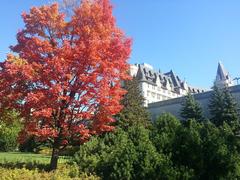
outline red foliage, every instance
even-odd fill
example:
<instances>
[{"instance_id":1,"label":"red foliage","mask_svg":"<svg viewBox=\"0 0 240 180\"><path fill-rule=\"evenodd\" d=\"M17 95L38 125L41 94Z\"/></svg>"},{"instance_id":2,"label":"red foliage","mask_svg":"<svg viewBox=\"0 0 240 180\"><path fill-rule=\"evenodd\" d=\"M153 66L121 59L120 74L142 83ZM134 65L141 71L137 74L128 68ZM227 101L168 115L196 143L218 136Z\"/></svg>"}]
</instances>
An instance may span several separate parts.
<instances>
[{"instance_id":1,"label":"red foliage","mask_svg":"<svg viewBox=\"0 0 240 180\"><path fill-rule=\"evenodd\" d=\"M110 124L115 120L111 117L121 110L120 100L125 92L120 85L121 80L129 79L127 74L128 68L127 60L129 57L131 49L131 40L125 36L123 32L116 26L115 20L112 14L112 7L108 0L83 0L70 20L66 21L64 14L60 13L57 4L46 6L32 8L29 13L23 13L22 17L26 27L17 34L17 45L11 47L11 50L19 56L9 55L6 61L1 63L0 84L1 107L5 107L15 108L19 110L25 121L25 128L19 139L23 141L26 134L31 134L36 136L43 140L51 138L58 141L60 145L65 145L72 139L86 142L91 134L99 134L106 131L110 131L114 128Z\"/></svg>"}]
</instances>

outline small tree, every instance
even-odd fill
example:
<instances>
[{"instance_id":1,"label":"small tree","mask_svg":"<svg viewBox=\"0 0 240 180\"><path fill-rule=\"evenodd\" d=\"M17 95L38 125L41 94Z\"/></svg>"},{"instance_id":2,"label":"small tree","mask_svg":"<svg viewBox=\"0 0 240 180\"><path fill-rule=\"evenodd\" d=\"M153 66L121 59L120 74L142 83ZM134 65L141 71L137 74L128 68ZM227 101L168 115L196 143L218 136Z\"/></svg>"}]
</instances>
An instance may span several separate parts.
<instances>
[{"instance_id":1,"label":"small tree","mask_svg":"<svg viewBox=\"0 0 240 180\"><path fill-rule=\"evenodd\" d=\"M237 130L239 127L239 119L238 115L237 104L235 100L229 90L230 89L226 87L223 89L224 101L224 106L223 113L224 121L228 124L234 129Z\"/></svg>"},{"instance_id":2,"label":"small tree","mask_svg":"<svg viewBox=\"0 0 240 180\"><path fill-rule=\"evenodd\" d=\"M18 135L22 128L21 118L19 117L19 113L14 110L12 110L4 109L1 114L0 117L0 151L14 151L17 149L18 145L17 139Z\"/></svg>"},{"instance_id":3,"label":"small tree","mask_svg":"<svg viewBox=\"0 0 240 180\"><path fill-rule=\"evenodd\" d=\"M216 86L214 86L213 89L213 93L211 97L209 105L209 109L211 116L211 123L212 121L215 125L219 126L223 124L223 110L224 98L222 90L221 90Z\"/></svg>"},{"instance_id":4,"label":"small tree","mask_svg":"<svg viewBox=\"0 0 240 180\"><path fill-rule=\"evenodd\" d=\"M222 89L217 88L219 87L214 86L213 91L212 98L211 96L209 107L211 116L211 121L217 126L222 126L224 122L225 122L232 126L237 126L238 122L237 104L229 91L230 90L226 87Z\"/></svg>"},{"instance_id":5,"label":"small tree","mask_svg":"<svg viewBox=\"0 0 240 180\"><path fill-rule=\"evenodd\" d=\"M24 141L27 135L34 135L40 140L44 141L49 140L53 148L50 169L52 170L57 168L57 163L60 151L64 149L72 139L83 142L89 139L91 135L113 130L112 122L114 122L113 115L117 114L122 108L120 101L125 92L121 87L121 81L129 78L127 72L129 67L127 60L130 54L131 41L116 25L109 0L82 0L80 6L75 8L73 16L69 19L65 19L63 14L59 12L57 4L54 4L37 8L33 7L28 14L24 12L22 16L26 27L17 34L17 45L11 47L11 50L19 56L9 55L6 61L1 63L0 78L1 79L0 88L1 107L8 107L15 108L20 111L21 115L24 119L25 127L20 136L20 141Z\"/></svg>"},{"instance_id":6,"label":"small tree","mask_svg":"<svg viewBox=\"0 0 240 180\"><path fill-rule=\"evenodd\" d=\"M195 99L192 94L188 93L186 97L185 96L185 100L182 105L183 106L180 113L182 118L184 118L186 120L190 119L194 119L198 121L202 121L203 120L202 109L200 106L200 105Z\"/></svg>"},{"instance_id":7,"label":"small tree","mask_svg":"<svg viewBox=\"0 0 240 180\"><path fill-rule=\"evenodd\" d=\"M132 80L125 81L124 84L124 88L127 92L121 102L124 107L120 113L116 116L118 120L117 122L118 126L119 126L125 129L134 125L142 125L148 128L151 124L149 112L147 110L143 105L144 103L144 99L139 88L139 84L137 78L133 78Z\"/></svg>"}]
</instances>

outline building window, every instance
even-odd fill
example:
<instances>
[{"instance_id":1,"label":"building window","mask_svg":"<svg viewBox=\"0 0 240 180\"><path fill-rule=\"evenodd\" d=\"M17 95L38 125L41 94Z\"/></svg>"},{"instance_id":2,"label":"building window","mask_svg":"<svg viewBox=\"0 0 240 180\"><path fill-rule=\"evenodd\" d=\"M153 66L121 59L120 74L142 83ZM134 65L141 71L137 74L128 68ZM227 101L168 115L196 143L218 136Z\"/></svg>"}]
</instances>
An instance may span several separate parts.
<instances>
[{"instance_id":1,"label":"building window","mask_svg":"<svg viewBox=\"0 0 240 180\"><path fill-rule=\"evenodd\" d=\"M152 92L152 97L155 98L155 93Z\"/></svg>"},{"instance_id":2,"label":"building window","mask_svg":"<svg viewBox=\"0 0 240 180\"><path fill-rule=\"evenodd\" d=\"M147 96L150 96L150 91L147 91Z\"/></svg>"}]
</instances>

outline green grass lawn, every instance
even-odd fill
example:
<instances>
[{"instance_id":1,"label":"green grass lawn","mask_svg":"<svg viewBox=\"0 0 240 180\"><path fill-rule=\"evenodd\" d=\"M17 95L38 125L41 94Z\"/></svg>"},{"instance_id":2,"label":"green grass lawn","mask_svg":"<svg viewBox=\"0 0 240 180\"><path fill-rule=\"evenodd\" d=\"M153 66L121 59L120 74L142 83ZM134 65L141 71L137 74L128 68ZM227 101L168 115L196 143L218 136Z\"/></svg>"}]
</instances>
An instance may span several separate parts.
<instances>
[{"instance_id":1,"label":"green grass lawn","mask_svg":"<svg viewBox=\"0 0 240 180\"><path fill-rule=\"evenodd\" d=\"M47 155L39 154L30 153L14 152L0 152L0 164L9 163L33 163L33 162L41 164L49 164L50 162L51 156ZM64 163L68 161L69 159L69 157L60 156L62 157L59 158L59 163Z\"/></svg>"}]
</instances>

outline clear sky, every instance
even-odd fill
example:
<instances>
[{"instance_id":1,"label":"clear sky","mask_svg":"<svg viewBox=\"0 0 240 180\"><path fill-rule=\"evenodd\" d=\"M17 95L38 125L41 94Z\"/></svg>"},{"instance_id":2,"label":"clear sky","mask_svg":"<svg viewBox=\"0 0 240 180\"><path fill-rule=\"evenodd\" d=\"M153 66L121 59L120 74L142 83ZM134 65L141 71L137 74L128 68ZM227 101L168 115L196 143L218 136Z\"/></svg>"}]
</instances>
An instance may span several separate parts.
<instances>
[{"instance_id":1,"label":"clear sky","mask_svg":"<svg viewBox=\"0 0 240 180\"><path fill-rule=\"evenodd\" d=\"M154 66L155 69L159 69L163 72L167 72L171 69L183 79L186 79L189 84L198 87L209 88L212 84L216 74L218 61L221 61L232 77L240 77L240 0L112 0L115 7L114 12L118 24L129 36L133 38L133 48L130 63L140 63L145 62ZM16 43L15 36L18 30L24 26L20 16L23 11L28 11L30 7L42 4L46 4L49 0L5 0L1 2L0 11L0 21L1 25L0 32L0 60L3 61L9 51L8 46Z\"/></svg>"}]
</instances>

